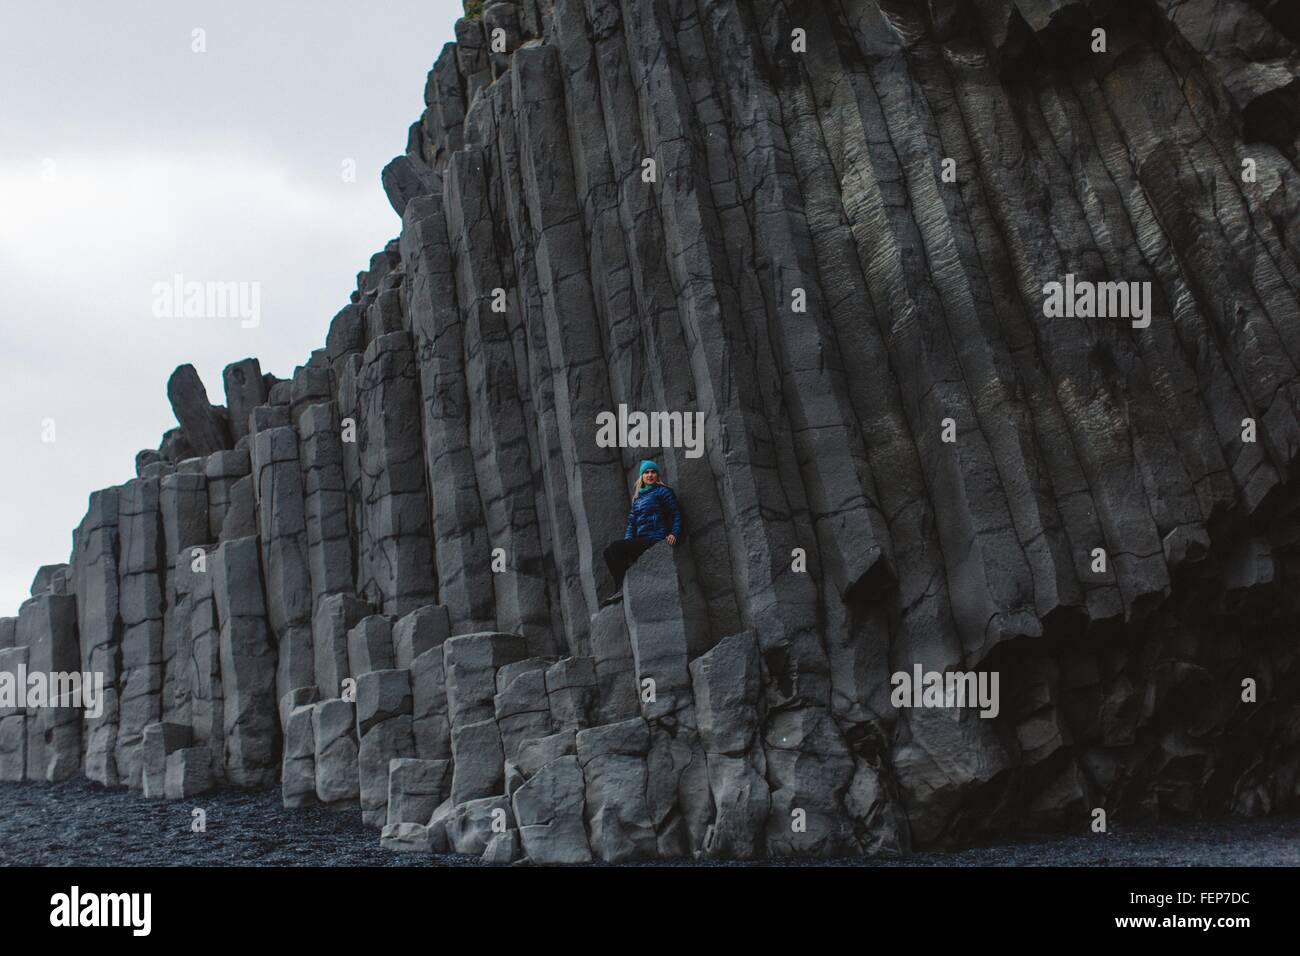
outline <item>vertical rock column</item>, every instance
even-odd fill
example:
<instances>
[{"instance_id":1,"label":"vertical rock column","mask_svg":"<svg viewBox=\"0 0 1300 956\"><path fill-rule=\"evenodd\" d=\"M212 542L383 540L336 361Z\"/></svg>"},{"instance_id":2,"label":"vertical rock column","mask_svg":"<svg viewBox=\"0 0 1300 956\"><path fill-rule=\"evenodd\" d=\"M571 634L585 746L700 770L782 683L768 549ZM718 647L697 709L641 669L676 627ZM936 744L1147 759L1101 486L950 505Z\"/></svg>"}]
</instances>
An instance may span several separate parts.
<instances>
[{"instance_id":1,"label":"vertical rock column","mask_svg":"<svg viewBox=\"0 0 1300 956\"><path fill-rule=\"evenodd\" d=\"M408 307L424 409L424 447L426 476L432 505L436 568L440 599L450 609L453 633L466 633L496 628L491 554L475 472L469 434L469 405L463 347L463 324L457 306L446 220L440 196L418 198L409 204L404 218L401 245L404 268L412 283Z\"/></svg>"},{"instance_id":2,"label":"vertical rock column","mask_svg":"<svg viewBox=\"0 0 1300 956\"><path fill-rule=\"evenodd\" d=\"M222 538L223 527L228 513L234 505L237 494L235 486L250 475L251 468L250 455L246 448L216 452L205 460L204 471L207 482L207 487L209 514L208 541L215 542Z\"/></svg>"},{"instance_id":3,"label":"vertical rock column","mask_svg":"<svg viewBox=\"0 0 1300 956\"><path fill-rule=\"evenodd\" d=\"M75 598L68 595L44 594L23 603L17 623L15 642L28 650L29 689L33 678L48 681L46 706L28 709L26 716L26 779L44 782L58 782L76 775L81 766L81 709L74 706L72 678L80 686L80 655L77 639Z\"/></svg>"},{"instance_id":4,"label":"vertical rock column","mask_svg":"<svg viewBox=\"0 0 1300 956\"><path fill-rule=\"evenodd\" d=\"M276 655L268 625L259 560L257 538L247 537L224 542L213 556L213 590L220 627L219 648L227 777L235 786L254 787L268 786L278 780L280 734L276 702Z\"/></svg>"},{"instance_id":5,"label":"vertical rock column","mask_svg":"<svg viewBox=\"0 0 1300 956\"><path fill-rule=\"evenodd\" d=\"M275 423L284 417L280 410L262 407L253 414L255 425L269 424L254 433L252 459L258 502L258 523L263 567L266 578L266 609L277 647L276 697L282 702L293 689L315 686L312 634L312 584L307 562L307 536L302 475L297 434L291 425ZM288 713L281 709L282 729Z\"/></svg>"},{"instance_id":6,"label":"vertical rock column","mask_svg":"<svg viewBox=\"0 0 1300 956\"><path fill-rule=\"evenodd\" d=\"M443 645L448 710L450 722L453 769L451 800L453 805L504 793L504 755L500 730L495 719L496 673L501 666L525 659L525 641L517 635L498 633L479 633L450 638Z\"/></svg>"},{"instance_id":7,"label":"vertical rock column","mask_svg":"<svg viewBox=\"0 0 1300 956\"><path fill-rule=\"evenodd\" d=\"M186 364L177 367L168 381L167 390L168 398L187 443L194 453L202 457L230 447L229 423L225 409L211 405L202 381L193 365Z\"/></svg>"},{"instance_id":8,"label":"vertical rock column","mask_svg":"<svg viewBox=\"0 0 1300 956\"><path fill-rule=\"evenodd\" d=\"M512 94L519 125L522 179L530 220L537 233L537 269L551 363L554 369L559 432L576 535L580 569L589 609L598 608L598 597L613 585L599 552L608 537L616 535L627 514L619 451L597 446L597 415L613 410L602 335L587 270L577 267L587 262L587 247L575 187L558 57L554 47L542 46L516 52L512 72Z\"/></svg>"},{"instance_id":9,"label":"vertical rock column","mask_svg":"<svg viewBox=\"0 0 1300 956\"><path fill-rule=\"evenodd\" d=\"M721 174L708 165L712 152L697 141L702 138L681 105L695 100L680 59L663 53L679 44L668 7L645 7L625 1L622 5L630 62L637 84L646 150L657 166L657 185L643 186L654 191L664 227L666 256L677 293L691 364L706 425L705 448L719 482L719 495L731 537L743 622L755 629L769 667L785 672L768 684L775 695L829 703L829 667L818 637L817 592L806 575L788 573L790 553L800 543L774 456L775 444L754 368L741 365L738 358L754 353L744 326L742 292L734 278L719 213L703 188Z\"/></svg>"},{"instance_id":10,"label":"vertical rock column","mask_svg":"<svg viewBox=\"0 0 1300 956\"><path fill-rule=\"evenodd\" d=\"M401 619L394 628L395 649L398 666L409 667L413 699L413 729L416 757L425 760L451 758L451 727L448 710L444 655L444 645L450 633L449 613L444 607L421 608Z\"/></svg>"},{"instance_id":11,"label":"vertical rock column","mask_svg":"<svg viewBox=\"0 0 1300 956\"><path fill-rule=\"evenodd\" d=\"M664 255L666 240L654 193L641 179L642 163L650 154L644 144L637 93L616 0L586 0L587 13L593 27L600 96L608 152L618 184L618 207L641 329L646 338L647 367L658 408L692 410L699 406L690 352L670 270ZM709 610L713 638L733 633L742 628L734 566L736 562L710 457L687 458L683 450L666 448L659 462L682 504L687 533L684 539L695 556L700 586ZM585 29L563 31L577 43L585 42ZM557 30L559 23L569 17L557 14Z\"/></svg>"},{"instance_id":12,"label":"vertical rock column","mask_svg":"<svg viewBox=\"0 0 1300 956\"><path fill-rule=\"evenodd\" d=\"M190 719L195 747L207 750L212 779L219 782L226 780L225 753L224 697L220 664L220 634L213 583L215 551L205 549L200 571L191 573L189 595L190 617L190 650L188 659L190 699Z\"/></svg>"},{"instance_id":13,"label":"vertical rock column","mask_svg":"<svg viewBox=\"0 0 1300 956\"><path fill-rule=\"evenodd\" d=\"M123 629L120 686L121 690L120 721L115 743L115 759L120 780L135 792L142 790L142 757L140 749L144 727L161 719L164 602L165 542L161 523L159 478L141 478L126 483L119 491L119 530L121 546L119 589Z\"/></svg>"},{"instance_id":14,"label":"vertical rock column","mask_svg":"<svg viewBox=\"0 0 1300 956\"><path fill-rule=\"evenodd\" d=\"M390 761L399 758L414 758L415 750L412 728L412 697L409 671L389 668L363 673L357 680L356 715L356 729L359 742L358 758L359 790L363 823L381 829L387 821Z\"/></svg>"},{"instance_id":15,"label":"vertical rock column","mask_svg":"<svg viewBox=\"0 0 1300 956\"><path fill-rule=\"evenodd\" d=\"M649 727L647 801L661 857L692 855L702 849L712 810L705 757L698 734L688 666L691 629L707 625L702 608L693 611L681 588L672 546L662 543L654 545L630 568L624 582L624 608L641 696L641 713Z\"/></svg>"},{"instance_id":16,"label":"vertical rock column","mask_svg":"<svg viewBox=\"0 0 1300 956\"><path fill-rule=\"evenodd\" d=\"M287 696L287 703L282 705L287 712L285 723L281 783L282 804L286 807L307 806L316 803L315 768L315 745L313 715L318 696L315 686L291 691Z\"/></svg>"},{"instance_id":17,"label":"vertical rock column","mask_svg":"<svg viewBox=\"0 0 1300 956\"><path fill-rule=\"evenodd\" d=\"M361 497L365 514L360 562L361 594L387 615L402 615L421 606L434 603L433 544L425 483L418 373L406 332L393 332L380 337L369 344L357 381L358 441L360 448Z\"/></svg>"},{"instance_id":18,"label":"vertical rock column","mask_svg":"<svg viewBox=\"0 0 1300 956\"><path fill-rule=\"evenodd\" d=\"M232 439L237 442L249 433L249 419L252 409L267 402L267 389L259 361L255 358L247 358L225 367L222 375Z\"/></svg>"},{"instance_id":19,"label":"vertical rock column","mask_svg":"<svg viewBox=\"0 0 1300 956\"><path fill-rule=\"evenodd\" d=\"M728 637L690 664L693 695L703 748L706 753L709 783L716 812L702 848L707 856L746 859L762 856L765 848L764 834L770 805L765 756L759 732L759 710L762 690L759 658L753 633L746 632Z\"/></svg>"},{"instance_id":20,"label":"vertical rock column","mask_svg":"<svg viewBox=\"0 0 1300 956\"><path fill-rule=\"evenodd\" d=\"M311 581L313 615L326 595L353 591L354 573L354 556L348 516L346 481L343 468L343 448L336 404L332 401L309 405L302 410L298 423L300 464L302 468L305 514L307 558Z\"/></svg>"},{"instance_id":21,"label":"vertical rock column","mask_svg":"<svg viewBox=\"0 0 1300 956\"><path fill-rule=\"evenodd\" d=\"M189 727L191 720L191 660L193 644L191 597L195 567L205 567L206 561L199 546L209 541L208 501L206 480L201 459L189 459L174 473L160 479L160 502L167 563L166 578L167 607L164 614L162 712L162 720Z\"/></svg>"},{"instance_id":22,"label":"vertical rock column","mask_svg":"<svg viewBox=\"0 0 1300 956\"><path fill-rule=\"evenodd\" d=\"M588 652L588 616L590 609L582 576L575 521L570 504L556 401L556 390L537 268L536 231L530 221L521 172L520 141L510 84L502 82L488 89L492 108L490 126L486 104L473 114L484 128L475 135L485 143L495 142L496 151L480 151L476 155L495 162L478 169L467 167L487 179L480 191L495 204L491 220L506 219L512 256L502 262L513 286L505 332L514 346L518 394L525 418L540 548L555 640L561 639L572 653ZM530 651L539 654L553 653L553 646L533 639ZM451 166L453 173L461 168L458 157Z\"/></svg>"},{"instance_id":23,"label":"vertical rock column","mask_svg":"<svg viewBox=\"0 0 1300 956\"><path fill-rule=\"evenodd\" d=\"M13 707L0 707L0 782L21 782L25 775L26 744L25 709L21 701L16 700ZM17 618L0 618L0 673L16 674L27 663L28 653L26 647L16 647Z\"/></svg>"},{"instance_id":24,"label":"vertical rock column","mask_svg":"<svg viewBox=\"0 0 1300 956\"><path fill-rule=\"evenodd\" d=\"M456 296L464 321L464 348L469 404L469 435L491 549L503 550L506 569L493 576L497 627L527 636L535 653L551 651L551 623L528 433L530 425L524 414L515 354L504 315L494 309L495 289L506 290L508 284L501 270L487 190L487 156L481 147L468 147L452 155L444 183L444 196L456 278Z\"/></svg>"},{"instance_id":25,"label":"vertical rock column","mask_svg":"<svg viewBox=\"0 0 1300 956\"><path fill-rule=\"evenodd\" d=\"M123 627L119 611L119 547L118 516L119 488L109 488L91 493L87 513L74 535L73 574L77 603L81 671L102 674L103 698L100 714L85 713L83 726L84 772L88 778L105 786L117 786L119 782L116 759L116 743L120 705L119 681Z\"/></svg>"}]
</instances>

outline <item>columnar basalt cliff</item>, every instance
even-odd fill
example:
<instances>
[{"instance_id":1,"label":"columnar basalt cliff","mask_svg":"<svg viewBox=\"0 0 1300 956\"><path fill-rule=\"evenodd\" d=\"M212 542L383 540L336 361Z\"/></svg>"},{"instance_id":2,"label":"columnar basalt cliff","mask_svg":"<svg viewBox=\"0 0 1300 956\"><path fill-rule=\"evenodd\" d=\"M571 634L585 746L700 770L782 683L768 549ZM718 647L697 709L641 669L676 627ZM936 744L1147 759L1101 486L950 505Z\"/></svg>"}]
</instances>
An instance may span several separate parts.
<instances>
[{"instance_id":1,"label":"columnar basalt cliff","mask_svg":"<svg viewBox=\"0 0 1300 956\"><path fill-rule=\"evenodd\" d=\"M136 459L138 478L92 494L68 565L42 569L17 620L0 621L0 670L102 672L103 711L15 707L0 711L0 779L57 780L73 775L176 800L219 786L282 786L285 803L357 810L390 847L546 863L701 856L743 858L895 852L1032 828L1088 829L1102 809L1112 823L1275 811L1296 799L1300 761L1299 631L1300 271L1300 21L1289 4L1261 0L526 0L475 5L436 60L404 152L382 172L402 233L372 259L320 349L283 381L245 358L224 371L225 406L213 406L193 367L178 368L166 387L180 426ZM654 456L684 507L687 534L634 563L618 600L601 551L623 533L633 467ZM597 420L617 408L704 415L703 449L607 447ZM984 712L895 680L939 671L998 678Z\"/></svg>"}]
</instances>

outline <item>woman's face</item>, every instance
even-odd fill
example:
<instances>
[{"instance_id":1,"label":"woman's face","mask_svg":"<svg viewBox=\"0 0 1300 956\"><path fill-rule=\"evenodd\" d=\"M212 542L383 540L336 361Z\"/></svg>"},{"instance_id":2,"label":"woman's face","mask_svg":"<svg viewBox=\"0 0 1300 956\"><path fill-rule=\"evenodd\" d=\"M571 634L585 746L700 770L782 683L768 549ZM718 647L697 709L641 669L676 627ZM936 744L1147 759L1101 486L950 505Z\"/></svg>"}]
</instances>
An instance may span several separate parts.
<instances>
[{"instance_id":1,"label":"woman's face","mask_svg":"<svg viewBox=\"0 0 1300 956\"><path fill-rule=\"evenodd\" d=\"M658 480L658 473L653 469L647 469L642 475L644 482L648 485L654 485Z\"/></svg>"}]
</instances>

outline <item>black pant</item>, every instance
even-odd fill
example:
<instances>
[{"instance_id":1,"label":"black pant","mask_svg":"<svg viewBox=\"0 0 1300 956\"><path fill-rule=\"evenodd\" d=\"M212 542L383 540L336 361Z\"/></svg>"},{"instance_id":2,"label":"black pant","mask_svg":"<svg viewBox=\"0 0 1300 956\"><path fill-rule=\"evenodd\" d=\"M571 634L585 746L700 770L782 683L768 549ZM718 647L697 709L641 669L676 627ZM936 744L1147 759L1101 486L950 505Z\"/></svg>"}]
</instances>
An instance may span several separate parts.
<instances>
[{"instance_id":1,"label":"black pant","mask_svg":"<svg viewBox=\"0 0 1300 956\"><path fill-rule=\"evenodd\" d=\"M605 549L604 556L617 588L621 589L624 577L631 564L652 546L658 543L658 539L644 538L634 538L615 541Z\"/></svg>"}]
</instances>

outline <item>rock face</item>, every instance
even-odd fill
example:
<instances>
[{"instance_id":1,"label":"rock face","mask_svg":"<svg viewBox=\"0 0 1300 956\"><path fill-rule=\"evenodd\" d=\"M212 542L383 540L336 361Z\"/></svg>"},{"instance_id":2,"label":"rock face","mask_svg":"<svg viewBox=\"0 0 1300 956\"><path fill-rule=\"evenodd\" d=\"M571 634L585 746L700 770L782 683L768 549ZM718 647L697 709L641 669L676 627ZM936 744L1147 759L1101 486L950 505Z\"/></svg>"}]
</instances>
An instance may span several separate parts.
<instances>
[{"instance_id":1,"label":"rock face","mask_svg":"<svg viewBox=\"0 0 1300 956\"><path fill-rule=\"evenodd\" d=\"M175 800L218 786L280 786L286 803L359 812L392 850L473 852L496 864L893 853L1025 828L1086 829L1100 808L1112 822L1271 812L1295 802L1300 773L1297 573L1300 569L1300 38L1285 5L1252 0L844 0L526 0L485 4L435 60L406 148L382 173L402 234L373 257L320 349L283 382L245 358L225 370L226 408L214 407L190 365L167 384L180 427L138 459L138 478L92 494L69 564L42 568L16 621L0 619L0 670L89 670L103 675L102 707L52 711L0 700L0 780L57 780L73 774ZM622 534L636 462L654 457L685 510L682 540L656 544L629 569L618 600L601 551ZM606 416L629 425L609 442Z\"/></svg>"}]
</instances>

